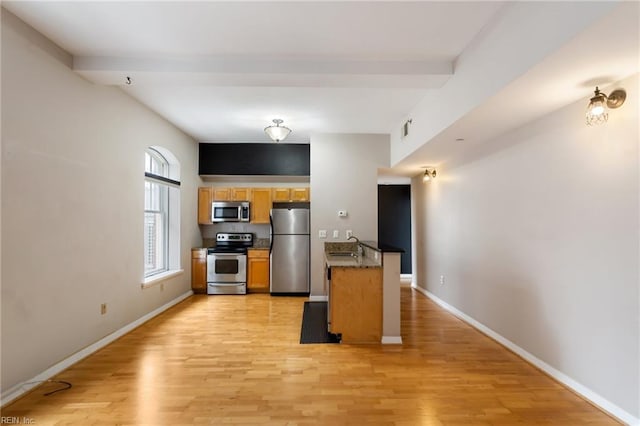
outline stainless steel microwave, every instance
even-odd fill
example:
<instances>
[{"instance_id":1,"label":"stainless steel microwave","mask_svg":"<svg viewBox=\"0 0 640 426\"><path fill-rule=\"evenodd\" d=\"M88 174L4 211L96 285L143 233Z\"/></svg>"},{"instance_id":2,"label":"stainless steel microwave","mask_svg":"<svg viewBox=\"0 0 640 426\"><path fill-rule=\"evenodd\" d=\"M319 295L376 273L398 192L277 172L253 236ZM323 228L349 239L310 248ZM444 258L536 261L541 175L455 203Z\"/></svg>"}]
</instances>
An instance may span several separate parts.
<instances>
[{"instance_id":1,"label":"stainless steel microwave","mask_svg":"<svg viewBox=\"0 0 640 426\"><path fill-rule=\"evenodd\" d=\"M223 202L213 202L211 212L212 218L212 222L250 222L250 203L246 201L239 202L229 201Z\"/></svg>"}]
</instances>

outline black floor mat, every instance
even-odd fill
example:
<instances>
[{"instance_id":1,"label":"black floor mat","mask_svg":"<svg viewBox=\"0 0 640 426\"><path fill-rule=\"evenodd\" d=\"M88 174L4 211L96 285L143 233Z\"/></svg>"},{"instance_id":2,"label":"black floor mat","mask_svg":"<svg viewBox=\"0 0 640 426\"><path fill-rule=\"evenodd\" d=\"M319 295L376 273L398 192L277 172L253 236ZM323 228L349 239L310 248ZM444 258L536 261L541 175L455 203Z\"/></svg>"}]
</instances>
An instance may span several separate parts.
<instances>
[{"instance_id":1,"label":"black floor mat","mask_svg":"<svg viewBox=\"0 0 640 426\"><path fill-rule=\"evenodd\" d=\"M301 344L318 343L340 343L337 337L327 331L327 302L307 302L304 303L303 316L300 341Z\"/></svg>"}]
</instances>

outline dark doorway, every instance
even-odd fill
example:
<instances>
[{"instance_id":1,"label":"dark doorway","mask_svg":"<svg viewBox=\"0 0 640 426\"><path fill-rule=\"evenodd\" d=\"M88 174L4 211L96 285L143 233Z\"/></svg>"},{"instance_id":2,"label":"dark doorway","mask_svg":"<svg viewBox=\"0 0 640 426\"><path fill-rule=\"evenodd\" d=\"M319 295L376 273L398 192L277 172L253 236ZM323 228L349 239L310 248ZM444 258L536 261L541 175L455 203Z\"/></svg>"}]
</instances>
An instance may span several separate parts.
<instances>
[{"instance_id":1,"label":"dark doorway","mask_svg":"<svg viewBox=\"0 0 640 426\"><path fill-rule=\"evenodd\" d=\"M405 249L401 256L401 274L412 274L411 263L411 195L410 185L378 185L378 239L380 244L386 244Z\"/></svg>"}]
</instances>

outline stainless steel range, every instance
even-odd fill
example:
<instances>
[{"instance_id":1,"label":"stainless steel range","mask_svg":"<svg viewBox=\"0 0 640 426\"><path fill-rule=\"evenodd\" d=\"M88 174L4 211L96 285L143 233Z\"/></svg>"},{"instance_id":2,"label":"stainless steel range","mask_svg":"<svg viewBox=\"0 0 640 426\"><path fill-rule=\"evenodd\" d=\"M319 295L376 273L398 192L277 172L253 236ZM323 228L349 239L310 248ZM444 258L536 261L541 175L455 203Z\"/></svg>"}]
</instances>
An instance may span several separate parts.
<instances>
[{"instance_id":1,"label":"stainless steel range","mask_svg":"<svg viewBox=\"0 0 640 426\"><path fill-rule=\"evenodd\" d=\"M247 270L247 248L252 246L253 242L253 234L249 233L216 233L216 246L207 249L207 294L246 294Z\"/></svg>"}]
</instances>

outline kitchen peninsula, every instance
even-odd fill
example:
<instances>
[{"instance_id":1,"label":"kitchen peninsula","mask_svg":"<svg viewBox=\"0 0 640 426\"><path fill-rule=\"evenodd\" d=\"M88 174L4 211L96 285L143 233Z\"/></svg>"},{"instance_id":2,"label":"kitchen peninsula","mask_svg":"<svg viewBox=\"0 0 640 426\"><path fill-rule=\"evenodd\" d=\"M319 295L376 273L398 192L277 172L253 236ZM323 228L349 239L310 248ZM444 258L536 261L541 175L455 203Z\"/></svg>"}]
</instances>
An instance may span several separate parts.
<instances>
[{"instance_id":1,"label":"kitchen peninsula","mask_svg":"<svg viewBox=\"0 0 640 426\"><path fill-rule=\"evenodd\" d=\"M328 298L328 327L330 332L340 335L342 343L369 343L398 344L402 343L400 332L400 256L402 250L394 247L384 246L380 247L376 242L366 241L353 242L325 243L325 288Z\"/></svg>"}]
</instances>

